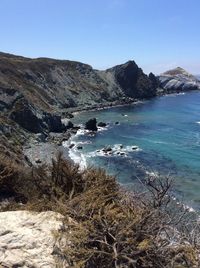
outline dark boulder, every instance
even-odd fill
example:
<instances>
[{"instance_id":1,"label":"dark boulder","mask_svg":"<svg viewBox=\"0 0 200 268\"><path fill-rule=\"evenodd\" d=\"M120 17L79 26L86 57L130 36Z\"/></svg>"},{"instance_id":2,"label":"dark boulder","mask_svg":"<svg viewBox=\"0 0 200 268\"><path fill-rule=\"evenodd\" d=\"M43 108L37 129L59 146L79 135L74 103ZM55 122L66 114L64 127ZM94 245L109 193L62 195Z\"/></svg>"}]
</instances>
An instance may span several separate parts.
<instances>
[{"instance_id":1,"label":"dark boulder","mask_svg":"<svg viewBox=\"0 0 200 268\"><path fill-rule=\"evenodd\" d=\"M69 145L69 149L73 148L75 145L74 143L73 143Z\"/></svg>"},{"instance_id":2,"label":"dark boulder","mask_svg":"<svg viewBox=\"0 0 200 268\"><path fill-rule=\"evenodd\" d=\"M74 117L72 113L66 112L62 112L62 117L65 118L73 118Z\"/></svg>"},{"instance_id":3,"label":"dark boulder","mask_svg":"<svg viewBox=\"0 0 200 268\"><path fill-rule=\"evenodd\" d=\"M36 164L41 164L43 162L38 158L36 158L35 161Z\"/></svg>"},{"instance_id":4,"label":"dark boulder","mask_svg":"<svg viewBox=\"0 0 200 268\"><path fill-rule=\"evenodd\" d=\"M93 119L89 119L85 124L85 129L92 131L97 131L97 122L96 118L91 118Z\"/></svg>"},{"instance_id":5,"label":"dark boulder","mask_svg":"<svg viewBox=\"0 0 200 268\"><path fill-rule=\"evenodd\" d=\"M69 120L65 125L67 129L69 129L74 127L74 124Z\"/></svg>"},{"instance_id":6,"label":"dark boulder","mask_svg":"<svg viewBox=\"0 0 200 268\"><path fill-rule=\"evenodd\" d=\"M79 150L83 149L83 147L81 146L77 146L78 151Z\"/></svg>"},{"instance_id":7,"label":"dark boulder","mask_svg":"<svg viewBox=\"0 0 200 268\"><path fill-rule=\"evenodd\" d=\"M112 148L109 146L106 147L101 150L105 153L112 152Z\"/></svg>"},{"instance_id":8,"label":"dark boulder","mask_svg":"<svg viewBox=\"0 0 200 268\"><path fill-rule=\"evenodd\" d=\"M42 117L43 121L46 125L48 131L51 132L57 132L57 133L65 131L66 129L65 125L61 122L61 116L56 115L48 113L44 113L44 115Z\"/></svg>"},{"instance_id":9,"label":"dark boulder","mask_svg":"<svg viewBox=\"0 0 200 268\"><path fill-rule=\"evenodd\" d=\"M99 122L98 125L100 127L106 127L107 124L103 122Z\"/></svg>"}]
</instances>

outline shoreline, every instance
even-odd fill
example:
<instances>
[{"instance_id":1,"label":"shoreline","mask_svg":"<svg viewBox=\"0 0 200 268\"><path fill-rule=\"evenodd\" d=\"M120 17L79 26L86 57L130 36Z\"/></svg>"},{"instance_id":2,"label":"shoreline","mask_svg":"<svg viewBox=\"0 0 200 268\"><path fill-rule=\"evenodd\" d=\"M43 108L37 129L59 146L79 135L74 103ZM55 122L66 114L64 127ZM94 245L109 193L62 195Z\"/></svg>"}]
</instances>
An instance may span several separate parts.
<instances>
[{"instance_id":1,"label":"shoreline","mask_svg":"<svg viewBox=\"0 0 200 268\"><path fill-rule=\"evenodd\" d=\"M32 160L32 164L35 164L34 157L33 158L34 153L34 149L33 148L33 153L29 154L29 152L27 155L27 147L35 147L35 145L44 144L42 143L48 144L55 147L52 154L52 151L51 153L52 159L55 154L56 154L56 151L62 151L61 146L66 152L65 151L66 158L71 158L69 155L69 148L62 146L63 142L68 141L74 137L77 133L78 129L76 125L74 128L69 129L64 133L58 133L55 135L56 139L52 139L51 134L48 134L48 138L44 141L39 141L35 136L34 140L30 141L26 144L24 146L24 155L28 157L28 159ZM166 94L160 94L151 98L147 99L129 99L131 98L122 101L114 102L103 104L96 105L88 107L76 107L67 109L67 113L71 113L74 117L79 114L83 112L99 111L119 107L135 105L142 103L144 103L153 99L167 96L174 95L172 94L180 95L188 93L188 91L184 91L186 92L173 92ZM62 120L66 119L70 121L71 118L65 117L63 117ZM40 158L45 159L43 156ZM65 137L68 136L67 138Z\"/></svg>"},{"instance_id":2,"label":"shoreline","mask_svg":"<svg viewBox=\"0 0 200 268\"><path fill-rule=\"evenodd\" d=\"M53 139L49 139L45 141L47 148L49 143L51 145L53 144L55 149L51 153L49 148L43 150L39 142L35 145L36 150L37 149L37 153L41 148L41 153L42 155L41 160L46 159L44 154L51 154L50 159L55 157L57 152L62 151L66 152L65 153L65 157L74 163L79 164L80 164L80 158L77 157L77 161L74 161L74 155L69 155L71 150L69 147L71 143L76 143L73 141L74 137L78 134L78 136L80 131L84 132L83 128L79 129L78 130L75 126L74 130L73 128L68 130L67 132L71 135L69 138L64 140L63 137L64 137L66 133L59 133L59 138L54 140ZM126 106L135 105L154 99L153 97L152 99L138 100L134 100L133 102L127 103L122 103L110 106L104 106L100 105L101 107L89 109L79 109L78 111L74 111L74 116L75 116L82 112L96 111L100 111L106 109L110 109L112 108ZM156 96L155 98L165 97L172 95L183 95L190 92L174 92L170 94L159 95L161 96ZM85 155L82 151L77 149L76 151L72 152L72 154L76 154L77 153L81 155ZM185 208L190 210L194 208L193 207L187 206L187 202L185 206ZM33 155L32 159L34 158L34 154L36 151L33 147L33 149L31 153ZM34 159L32 164L37 164ZM67 144L67 146L64 146L63 142ZM85 169L88 165L89 164L85 165L84 166ZM60 141L60 144L57 144L57 141ZM40 155L38 158L40 159ZM106 127L105 130L106 132ZM84 133L82 134L85 135Z\"/></svg>"},{"instance_id":3,"label":"shoreline","mask_svg":"<svg viewBox=\"0 0 200 268\"><path fill-rule=\"evenodd\" d=\"M132 105L136 105L140 103L143 103L147 101L153 100L153 99L167 96L174 95L184 95L188 93L194 92L198 92L198 90L192 90L190 91L186 91L180 92L174 91L176 92L162 93L161 93L157 95L150 98L142 99L137 99L129 98L123 101L116 101L110 102L103 104L95 104L90 106L82 107L83 106L75 107L71 107L66 109L66 112L71 113L73 116L82 112L93 111L98 111L106 109L111 109L116 107L120 107ZM67 117L63 117L64 120ZM69 117L68 119L70 119Z\"/></svg>"},{"instance_id":4,"label":"shoreline","mask_svg":"<svg viewBox=\"0 0 200 268\"><path fill-rule=\"evenodd\" d=\"M144 103L153 99L167 96L174 95L183 95L189 92L187 91L185 92L174 92L166 94L161 94L148 99L143 99L139 100L139 99L129 100L122 103L123 102L117 103L118 104L112 102L110 105L106 104L106 105L101 104L97 106L93 107L78 108L77 110L72 112L72 113L74 117L79 114L83 112L88 112L105 110L114 108L119 107L123 107L127 106L136 105L143 103ZM66 143L71 141L69 140L72 140L70 144L64 148L68 150L68 155L71 160L75 163L78 163L69 155L71 150L69 147L72 142L73 144L73 136L74 138L77 134L78 130L75 131L77 132L71 131L70 132L71 136L70 137L66 142ZM83 130L85 129L80 129ZM64 147L63 144L62 146ZM99 131L98 129L97 131ZM83 135L85 135L84 133Z\"/></svg>"}]
</instances>

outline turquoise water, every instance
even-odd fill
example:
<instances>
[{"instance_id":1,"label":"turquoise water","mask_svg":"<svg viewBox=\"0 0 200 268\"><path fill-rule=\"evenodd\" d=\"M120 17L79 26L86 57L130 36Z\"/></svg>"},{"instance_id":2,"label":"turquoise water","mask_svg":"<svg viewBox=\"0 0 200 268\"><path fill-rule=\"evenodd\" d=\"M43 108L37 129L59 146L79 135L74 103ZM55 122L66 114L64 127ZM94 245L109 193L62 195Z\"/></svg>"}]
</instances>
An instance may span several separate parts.
<instances>
[{"instance_id":1,"label":"turquoise water","mask_svg":"<svg viewBox=\"0 0 200 268\"><path fill-rule=\"evenodd\" d=\"M77 135L73 140L83 145L81 152L74 149L74 153L81 155L86 161L88 165L93 165L103 167L111 174L116 175L119 182L129 187L138 182L138 178L143 179L149 173L154 174L158 173L164 176L169 175L173 177L174 181L174 188L177 196L196 208L200 208L200 92L193 92L180 95L170 95L158 98L134 105L119 107L97 111L85 112L76 115L73 121L79 124L86 122L88 118L96 117L98 121L109 123L106 129L98 132L93 136L87 134L83 135ZM108 145L113 148L115 153L106 156L97 151ZM124 147L120 150L125 154L123 156L116 153L120 151L118 143ZM131 146L138 146L138 150L133 150ZM118 121L119 125L114 124Z\"/></svg>"}]
</instances>

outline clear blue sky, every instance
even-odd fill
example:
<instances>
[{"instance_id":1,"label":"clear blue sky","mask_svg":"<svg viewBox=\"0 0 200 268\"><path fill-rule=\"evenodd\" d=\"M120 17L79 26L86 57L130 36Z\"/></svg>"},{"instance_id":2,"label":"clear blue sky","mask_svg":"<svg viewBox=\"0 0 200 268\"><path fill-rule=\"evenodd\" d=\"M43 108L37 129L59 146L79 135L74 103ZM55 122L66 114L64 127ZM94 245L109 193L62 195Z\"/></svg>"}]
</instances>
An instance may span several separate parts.
<instances>
[{"instance_id":1,"label":"clear blue sky","mask_svg":"<svg viewBox=\"0 0 200 268\"><path fill-rule=\"evenodd\" d=\"M200 0L0 0L0 9L1 13L0 20L0 51L7 52L30 57L38 57L42 56L63 59L68 59L75 60L87 63L96 68L103 69L126 61L132 59L147 72L154 71L152 72L159 73L173 67L180 66L185 68L192 73L200 74Z\"/></svg>"}]
</instances>

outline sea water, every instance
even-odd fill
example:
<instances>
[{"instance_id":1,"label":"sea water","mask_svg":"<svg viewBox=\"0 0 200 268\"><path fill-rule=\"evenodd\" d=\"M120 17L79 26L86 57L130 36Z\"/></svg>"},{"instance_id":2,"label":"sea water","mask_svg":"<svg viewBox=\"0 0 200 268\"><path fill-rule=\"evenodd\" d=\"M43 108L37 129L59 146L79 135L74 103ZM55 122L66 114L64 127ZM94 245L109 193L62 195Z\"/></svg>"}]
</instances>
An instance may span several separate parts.
<instances>
[{"instance_id":1,"label":"sea water","mask_svg":"<svg viewBox=\"0 0 200 268\"><path fill-rule=\"evenodd\" d=\"M119 182L129 188L136 184L147 176L159 175L162 177L169 176L173 178L174 186L174 191L177 197L196 209L200 209L200 92L196 92L173 94L156 98L135 104L96 111L92 111L82 112L76 115L73 122L82 126L89 119L95 117L99 123L101 121L108 125L104 128L99 128L96 134L79 130L76 136L69 141L76 144L70 151L70 156L76 162L81 164L82 168L88 165L105 168L109 174L115 175ZM101 149L109 146L113 150L105 154ZM83 148L79 151L76 146L80 144Z\"/></svg>"}]
</instances>

